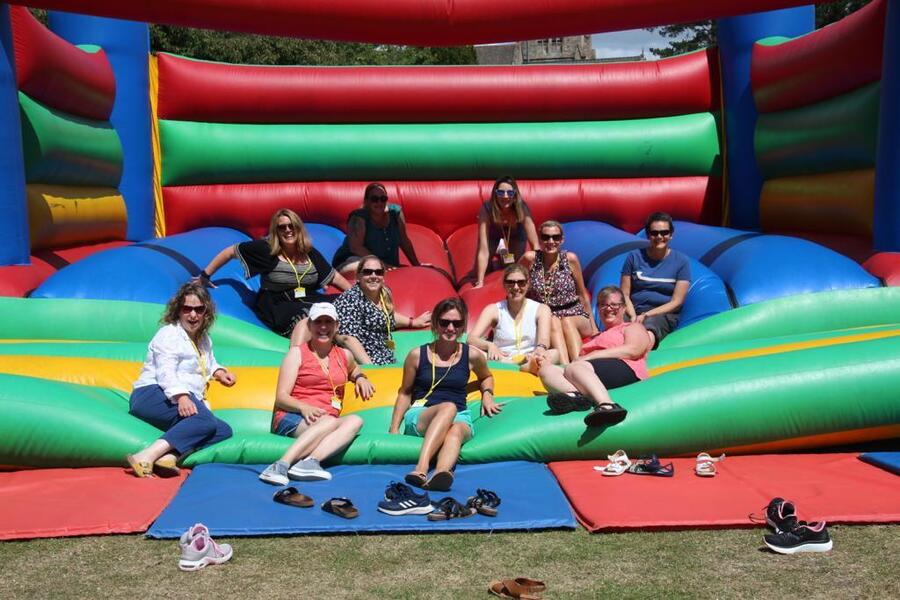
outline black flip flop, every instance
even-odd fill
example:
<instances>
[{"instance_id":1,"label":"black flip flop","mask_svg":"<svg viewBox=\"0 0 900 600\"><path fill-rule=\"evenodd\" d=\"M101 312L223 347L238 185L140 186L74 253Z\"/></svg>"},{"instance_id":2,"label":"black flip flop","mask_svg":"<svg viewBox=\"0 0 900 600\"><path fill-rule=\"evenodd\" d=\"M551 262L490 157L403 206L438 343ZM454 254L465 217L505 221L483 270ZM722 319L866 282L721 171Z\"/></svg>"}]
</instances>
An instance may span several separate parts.
<instances>
[{"instance_id":1,"label":"black flip flop","mask_svg":"<svg viewBox=\"0 0 900 600\"><path fill-rule=\"evenodd\" d=\"M582 411L589 410L593 403L586 397L578 392L566 393L553 392L547 395L547 404L553 414L564 414L575 411Z\"/></svg>"},{"instance_id":2,"label":"black flip flop","mask_svg":"<svg viewBox=\"0 0 900 600\"><path fill-rule=\"evenodd\" d=\"M314 503L313 499L299 492L295 487L291 486L280 490L274 494L273 499L275 502L291 506L303 508L313 507Z\"/></svg>"},{"instance_id":3,"label":"black flip flop","mask_svg":"<svg viewBox=\"0 0 900 600\"><path fill-rule=\"evenodd\" d=\"M348 519L352 519L359 516L359 511L348 498L340 497L330 499L321 505L322 510L340 517Z\"/></svg>"},{"instance_id":4,"label":"black flip flop","mask_svg":"<svg viewBox=\"0 0 900 600\"><path fill-rule=\"evenodd\" d=\"M451 497L446 497L435 503L435 507L433 511L427 515L428 520L433 521L439 521L448 520L456 518L464 518L476 514L476 508L463 505Z\"/></svg>"},{"instance_id":5,"label":"black flip flop","mask_svg":"<svg viewBox=\"0 0 900 600\"><path fill-rule=\"evenodd\" d=\"M424 489L427 481L426 475L415 471L406 474L404 478L405 482L410 485L416 487Z\"/></svg>"},{"instance_id":6,"label":"black flip flop","mask_svg":"<svg viewBox=\"0 0 900 600\"><path fill-rule=\"evenodd\" d=\"M466 506L475 508L478 513L487 516L493 517L497 515L497 507L500 505L501 501L498 495L492 491L483 489L476 489L476 496L468 498Z\"/></svg>"},{"instance_id":7,"label":"black flip flop","mask_svg":"<svg viewBox=\"0 0 900 600\"><path fill-rule=\"evenodd\" d=\"M589 427L600 427L606 425L614 425L624 420L627 415L627 410L615 403L607 403L596 406L593 411L584 418L584 423Z\"/></svg>"},{"instance_id":8,"label":"black flip flop","mask_svg":"<svg viewBox=\"0 0 900 600\"><path fill-rule=\"evenodd\" d=\"M628 468L628 472L639 475L646 475L666 477L674 477L674 465L670 462L663 466L654 454L650 459L640 459L636 461Z\"/></svg>"},{"instance_id":9,"label":"black flip flop","mask_svg":"<svg viewBox=\"0 0 900 600\"><path fill-rule=\"evenodd\" d=\"M450 491L454 478L453 474L448 471L436 471L422 488L432 491Z\"/></svg>"}]
</instances>

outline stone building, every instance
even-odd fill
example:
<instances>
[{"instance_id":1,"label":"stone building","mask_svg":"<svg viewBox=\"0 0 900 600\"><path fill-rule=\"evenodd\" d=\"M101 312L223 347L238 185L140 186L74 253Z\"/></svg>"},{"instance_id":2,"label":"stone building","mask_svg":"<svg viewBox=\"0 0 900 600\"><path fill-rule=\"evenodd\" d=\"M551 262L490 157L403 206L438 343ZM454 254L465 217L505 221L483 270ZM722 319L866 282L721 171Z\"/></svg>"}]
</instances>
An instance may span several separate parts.
<instances>
[{"instance_id":1,"label":"stone building","mask_svg":"<svg viewBox=\"0 0 900 600\"><path fill-rule=\"evenodd\" d=\"M475 46L478 65L504 65L549 64L580 62L615 62L644 60L643 54L636 56L611 59L597 59L590 35L549 38L505 44Z\"/></svg>"}]
</instances>

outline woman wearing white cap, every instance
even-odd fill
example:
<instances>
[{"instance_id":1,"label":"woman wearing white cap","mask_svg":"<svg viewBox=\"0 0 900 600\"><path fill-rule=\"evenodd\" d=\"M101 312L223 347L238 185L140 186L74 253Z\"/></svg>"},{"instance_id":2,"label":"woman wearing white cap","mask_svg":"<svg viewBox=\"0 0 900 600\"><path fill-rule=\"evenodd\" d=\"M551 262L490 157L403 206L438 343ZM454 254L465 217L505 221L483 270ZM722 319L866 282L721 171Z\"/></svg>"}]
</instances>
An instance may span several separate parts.
<instances>
[{"instance_id":1,"label":"woman wearing white cap","mask_svg":"<svg viewBox=\"0 0 900 600\"><path fill-rule=\"evenodd\" d=\"M348 446L363 425L362 419L356 415L340 416L346 382L354 382L356 394L368 401L375 389L355 361L350 352L335 345L334 340L338 327L338 315L333 305L325 302L313 304L310 309L307 322L311 338L308 343L290 347L282 363L279 373L271 429L273 433L297 438L280 459L266 468L260 476L264 482L285 486L290 478L304 480L331 479L331 475L320 466L320 462Z\"/></svg>"}]
</instances>

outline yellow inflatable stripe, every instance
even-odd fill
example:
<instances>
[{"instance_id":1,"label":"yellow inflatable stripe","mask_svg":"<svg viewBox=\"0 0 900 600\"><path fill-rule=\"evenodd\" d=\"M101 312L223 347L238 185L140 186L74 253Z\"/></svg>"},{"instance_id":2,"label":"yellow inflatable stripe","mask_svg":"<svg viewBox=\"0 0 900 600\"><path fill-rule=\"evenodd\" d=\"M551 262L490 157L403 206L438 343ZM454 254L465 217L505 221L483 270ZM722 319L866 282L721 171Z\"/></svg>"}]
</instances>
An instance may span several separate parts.
<instances>
[{"instance_id":1,"label":"yellow inflatable stripe","mask_svg":"<svg viewBox=\"0 0 900 600\"><path fill-rule=\"evenodd\" d=\"M82 243L91 243L114 239L118 240L125 239L127 226L126 208L123 196L115 188L70 186L42 184L27 184L27 195L31 249L54 248Z\"/></svg>"},{"instance_id":2,"label":"yellow inflatable stripe","mask_svg":"<svg viewBox=\"0 0 900 600\"><path fill-rule=\"evenodd\" d=\"M674 363L649 370L651 376L657 376L669 372L696 366L741 359L837 345L853 343L900 336L900 329L847 335L823 339L778 344L771 346L743 350L712 355Z\"/></svg>"},{"instance_id":3,"label":"yellow inflatable stripe","mask_svg":"<svg viewBox=\"0 0 900 600\"><path fill-rule=\"evenodd\" d=\"M157 238L165 237L166 231L165 213L161 181L161 148L159 132L158 107L158 97L159 85L157 56L151 55L148 62L149 70L149 92L151 115L151 142L153 162L153 182L155 234Z\"/></svg>"}]
</instances>

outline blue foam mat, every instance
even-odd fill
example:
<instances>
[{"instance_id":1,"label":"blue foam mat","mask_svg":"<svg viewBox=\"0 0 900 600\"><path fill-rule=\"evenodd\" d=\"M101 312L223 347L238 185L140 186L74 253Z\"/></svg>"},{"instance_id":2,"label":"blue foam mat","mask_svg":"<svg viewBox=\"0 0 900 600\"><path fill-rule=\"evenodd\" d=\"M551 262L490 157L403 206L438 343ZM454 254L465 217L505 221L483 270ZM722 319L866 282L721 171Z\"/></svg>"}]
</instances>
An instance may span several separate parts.
<instances>
[{"instance_id":1,"label":"blue foam mat","mask_svg":"<svg viewBox=\"0 0 900 600\"><path fill-rule=\"evenodd\" d=\"M175 538L195 523L201 522L208 526L213 536L257 536L311 533L464 531L519 530L576 527L575 516L555 479L545 464L515 461L511 462L459 466L451 492L430 493L433 502L449 495L464 503L479 487L495 491L502 499L497 518L480 515L446 521L429 521L424 515L390 516L377 511L377 502L382 500L385 486L392 481L400 481L412 467L407 465L375 465L337 466L329 469L334 479L322 482L291 482L303 493L317 501L313 508L297 508L275 503L272 499L274 492L283 488L262 483L258 477L266 465L242 465L208 464L196 467L177 495L148 531L146 536L156 538ZM319 506L331 497L349 497L360 510L359 518L346 520L322 511Z\"/></svg>"},{"instance_id":2,"label":"blue foam mat","mask_svg":"<svg viewBox=\"0 0 900 600\"><path fill-rule=\"evenodd\" d=\"M882 468L896 474L900 475L900 452L870 452L859 455L859 458L865 462Z\"/></svg>"}]
</instances>

